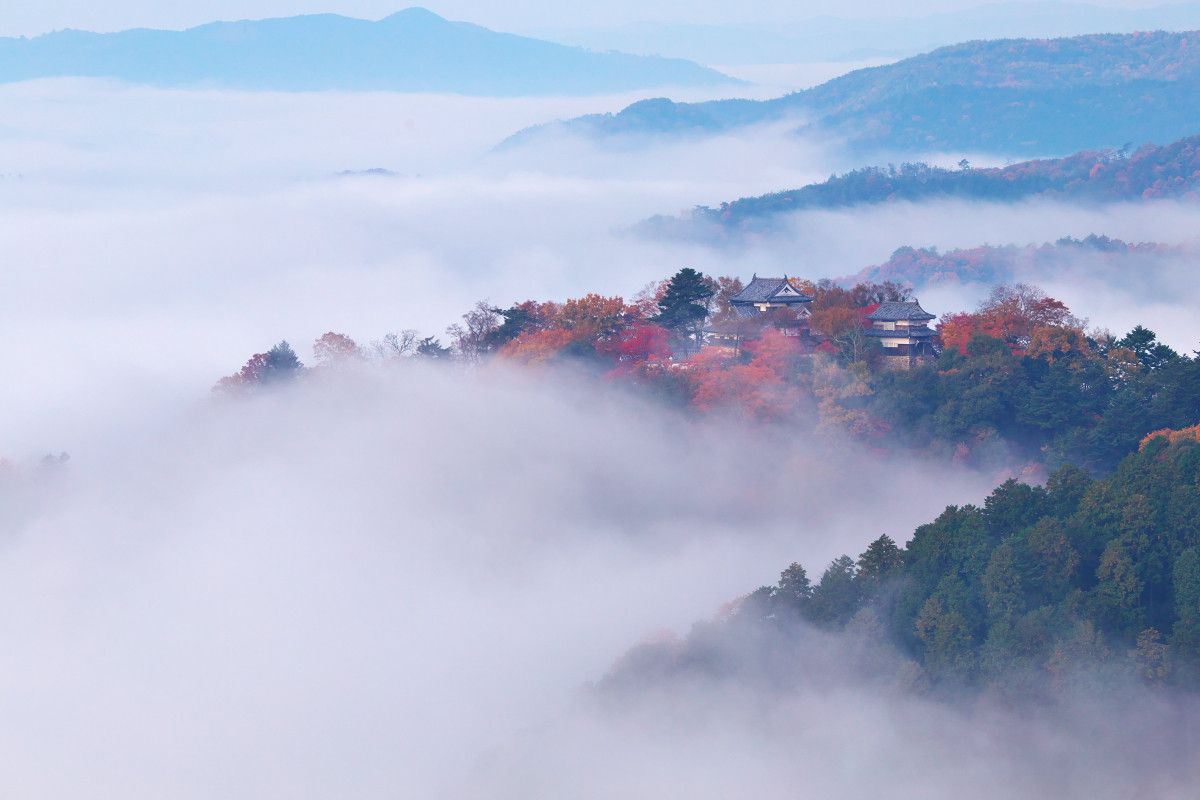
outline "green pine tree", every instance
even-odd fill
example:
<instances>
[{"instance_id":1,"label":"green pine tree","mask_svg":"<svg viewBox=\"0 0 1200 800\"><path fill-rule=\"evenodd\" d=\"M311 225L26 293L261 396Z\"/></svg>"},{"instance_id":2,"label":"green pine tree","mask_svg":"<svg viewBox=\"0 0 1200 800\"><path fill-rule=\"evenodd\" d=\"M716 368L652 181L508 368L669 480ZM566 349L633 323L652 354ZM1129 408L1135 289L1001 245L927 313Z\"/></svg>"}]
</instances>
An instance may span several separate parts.
<instances>
[{"instance_id":1,"label":"green pine tree","mask_svg":"<svg viewBox=\"0 0 1200 800\"><path fill-rule=\"evenodd\" d=\"M658 302L659 312L652 320L676 334L682 343L685 353L689 351L691 341L699 343L704 322L707 317L707 300L713 296L715 290L705 281L702 273L686 266L672 277L663 296Z\"/></svg>"}]
</instances>

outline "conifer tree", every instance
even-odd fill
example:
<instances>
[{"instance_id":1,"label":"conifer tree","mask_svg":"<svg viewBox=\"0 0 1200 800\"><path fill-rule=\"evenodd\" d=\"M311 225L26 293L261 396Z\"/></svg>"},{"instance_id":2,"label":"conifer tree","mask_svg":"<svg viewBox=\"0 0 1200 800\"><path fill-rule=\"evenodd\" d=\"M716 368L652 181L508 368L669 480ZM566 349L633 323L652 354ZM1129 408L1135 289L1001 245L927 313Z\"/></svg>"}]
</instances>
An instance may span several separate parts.
<instances>
[{"instance_id":1,"label":"conifer tree","mask_svg":"<svg viewBox=\"0 0 1200 800\"><path fill-rule=\"evenodd\" d=\"M290 380L300 375L304 368L297 355L285 339L271 348L265 355L262 371L259 376L259 381L265 384Z\"/></svg>"},{"instance_id":2,"label":"conifer tree","mask_svg":"<svg viewBox=\"0 0 1200 800\"><path fill-rule=\"evenodd\" d=\"M715 290L705 281L702 273L685 266L670 279L662 298L658 301L659 313L651 320L675 333L682 341L685 352L689 351L689 343L693 339L699 344L702 326L708 314L706 301L713 296Z\"/></svg>"}]
</instances>

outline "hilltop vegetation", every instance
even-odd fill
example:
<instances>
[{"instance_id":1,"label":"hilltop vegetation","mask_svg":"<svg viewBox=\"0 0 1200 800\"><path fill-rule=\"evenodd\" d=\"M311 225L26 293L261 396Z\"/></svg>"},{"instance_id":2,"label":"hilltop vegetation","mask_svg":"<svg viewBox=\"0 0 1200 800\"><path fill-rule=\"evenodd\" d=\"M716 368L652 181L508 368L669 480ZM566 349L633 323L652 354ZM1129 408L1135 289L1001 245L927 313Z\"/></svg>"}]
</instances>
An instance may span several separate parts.
<instances>
[{"instance_id":1,"label":"hilltop vegetation","mask_svg":"<svg viewBox=\"0 0 1200 800\"><path fill-rule=\"evenodd\" d=\"M1158 199L1200 200L1200 136L1192 136L1161 146L1146 144L1130 154L1127 149L1079 152L1064 158L1031 160L1000 167L976 169L963 162L957 170L917 163L861 168L802 188L735 200L717 208L697 207L686 219L655 217L638 226L642 232L674 236L724 238L742 233L769 230L773 216L795 210L848 208L862 205L954 199L1011 202L1039 198L1098 203Z\"/></svg>"},{"instance_id":2,"label":"hilltop vegetation","mask_svg":"<svg viewBox=\"0 0 1200 800\"><path fill-rule=\"evenodd\" d=\"M1065 237L1053 243L1034 245L981 246L941 252L935 247L916 248L909 246L898 248L885 263L866 268L843 282L877 282L888 281L910 284L918 288L932 285L981 283L988 284L1016 282L1036 274L1042 280L1061 278L1082 266L1091 281L1103 280L1110 285L1137 283L1148 290L1169 291L1168 282L1155 279L1169 263L1181 260L1194 261L1197 256L1195 244L1170 245L1150 242L1131 243L1121 240L1092 234L1080 239Z\"/></svg>"},{"instance_id":3,"label":"hilltop vegetation","mask_svg":"<svg viewBox=\"0 0 1200 800\"><path fill-rule=\"evenodd\" d=\"M523 132L515 140L524 142L550 131L603 139L616 136L709 135L764 121L795 120L800 135L847 143L852 151L863 153L915 153L946 150L1035 155L1060 154L1119 145L1124 142L1171 141L1200 131L1200 111L1192 101L1200 87L1200 33L1098 34L1058 39L1012 39L969 42L942 48L886 66L858 70L810 89L767 101L725 101L691 104L657 100L635 104L616 114L592 115Z\"/></svg>"},{"instance_id":4,"label":"hilltop vegetation","mask_svg":"<svg viewBox=\"0 0 1200 800\"><path fill-rule=\"evenodd\" d=\"M1200 675L1200 357L1178 354L1141 326L1121 337L1085 329L1065 305L1030 286L998 286L974 311L943 314L938 327L938 361L905 370L885 369L862 330L865 315L880 304L909 298L906 287L888 282L844 288L828 280L792 284L814 298L801 336L790 308L748 320L735 314L727 301L743 288L736 278L711 279L687 269L649 287L631 302L594 294L560 303L528 301L501 310L481 301L449 330L450 347L410 330L361 347L344 334L326 333L312 346L317 366L307 370L284 341L217 384L222 396L243 397L301 380L338 380L345 370L400 367L413 360L479 369L499 365L562 370L658 397L697 417L729 416L843 444L849 439L905 470L920 469L923 458L1024 475L1028 483L1007 479L981 506L950 507L902 546L880 529L858 558L843 555L829 564L814 585L800 563L784 568L778 583L742 597L686 638L641 645L620 661L599 689L650 685L694 673L725 675L744 670L760 676L805 653L812 625L843 636L861 674L923 692L972 690L1040 700L1085 681L1134 678L1152 686L1193 686ZM709 347L696 351L701 325L742 334L741 349Z\"/></svg>"},{"instance_id":5,"label":"hilltop vegetation","mask_svg":"<svg viewBox=\"0 0 1200 800\"><path fill-rule=\"evenodd\" d=\"M1110 471L1153 429L1186 427L1200 421L1200 359L1177 353L1140 326L1122 336L1086 328L1064 304L1027 285L1000 285L974 311L943 314L937 328L938 359L902 371L888 369L879 339L865 335L866 316L883 302L910 299L910 289L895 283L862 283L848 290L829 280L793 284L814 297L807 318L785 308L750 320L738 315L728 302L743 286L738 278L706 278L688 269L650 286L632 301L591 294L562 303L527 301L501 310L482 300L449 330L448 346L410 330L363 347L344 335L330 332L313 344L320 374L357 364L398 365L409 359L481 367L504 364L590 375L653 397L697 416L731 416L759 424L781 425L819 437L856 440L881 455L904 453L988 470L1040 475L1067 462L1102 473ZM251 358L240 371L217 384L223 394L246 395L306 374L286 342ZM705 328L737 339L737 345L698 348Z\"/></svg>"},{"instance_id":6,"label":"hilltop vegetation","mask_svg":"<svg viewBox=\"0 0 1200 800\"><path fill-rule=\"evenodd\" d=\"M985 688L1003 695L1037 699L1085 678L1132 676L1150 685L1195 685L1200 668L1200 428L1153 433L1103 481L1072 465L1052 473L1043 487L1007 480L979 506L948 507L935 521L917 528L905 547L883 533L856 559L845 555L832 561L813 586L804 567L796 562L783 570L776 586L763 587L736 602L715 621L696 625L688 639L641 645L624 658L606 681L613 686L675 679L690 673L726 674L736 669L763 675L769 662L804 644L804 624L846 633L858 644L859 668L921 690Z\"/></svg>"}]
</instances>

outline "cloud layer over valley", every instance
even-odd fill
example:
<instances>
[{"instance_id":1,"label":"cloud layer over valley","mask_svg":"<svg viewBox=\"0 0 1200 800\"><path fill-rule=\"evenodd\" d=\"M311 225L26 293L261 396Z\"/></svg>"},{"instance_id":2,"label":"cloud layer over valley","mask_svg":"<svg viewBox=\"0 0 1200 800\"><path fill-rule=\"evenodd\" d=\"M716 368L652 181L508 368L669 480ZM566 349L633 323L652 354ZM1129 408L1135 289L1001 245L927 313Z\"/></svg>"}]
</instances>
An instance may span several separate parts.
<instances>
[{"instance_id":1,"label":"cloud layer over valley","mask_svg":"<svg viewBox=\"0 0 1200 800\"><path fill-rule=\"evenodd\" d=\"M808 789L866 797L897 786L900 796L1053 796L1078 779L1109 797L1132 787L1115 754L1173 711L1154 707L1096 747L1106 770L1087 777L1069 735L1095 723L1086 708L1057 728L984 710L977 715L829 680L798 691L695 684L610 717L578 695L643 635L665 628L676 633L800 559L813 570L887 532L900 541L950 503L980 503L995 476L888 459L848 444L721 420L697 421L620 393L534 371L440 369L420 364L326 375L245 401L208 401L211 383L285 337L307 362L312 340L332 329L364 342L407 327L438 335L474 303L632 293L689 265L709 274L839 276L885 260L895 247L1042 241L1091 233L1172 243L1192 238L1198 211L1189 205L1081 206L900 205L794 217L781 235L729 249L637 238L627 229L647 216L808 183L847 167L780 127L626 153L564 140L539 153L490 150L514 130L549 119L620 108L635 98L496 100L381 94L255 94L157 91L96 82L46 81L1 88L0 244L7 278L0 312L0 453L25 465L45 452L70 452L66 468L0 472L0 748L0 794L24 798L566 796L723 796ZM1100 325L1151 324L1181 350L1196 341L1194 281L1154 297L1134 280L1112 288L1070 277L1045 288ZM937 313L971 306L976 287L923 293L921 303ZM1133 755L1163 766L1159 797L1188 778L1171 751L1157 758L1146 746ZM839 654L814 638L813 657L836 673ZM948 751L961 765L923 783ZM629 766L620 779L604 774L609 762Z\"/></svg>"},{"instance_id":2,"label":"cloud layer over valley","mask_svg":"<svg viewBox=\"0 0 1200 800\"><path fill-rule=\"evenodd\" d=\"M849 449L825 450L799 439L696 426L640 403L539 378L493 373L471 376L413 366L385 375L342 375L252 402L202 406L170 420L107 427L41 490L43 501L5 531L0 547L2 740L11 757L0 776L6 791L26 797L263 797L368 797L446 791L491 747L556 715L579 685L600 675L626 646L657 627L678 630L750 587L774 579L772 566L799 557L817 564L858 545L863 531L883 525L874 508L852 500L867 483L893 531L909 529L948 500L978 500L988 479L970 475L941 475L937 497L920 492L921 476L892 480L888 466Z\"/></svg>"},{"instance_id":3,"label":"cloud layer over valley","mask_svg":"<svg viewBox=\"0 0 1200 800\"><path fill-rule=\"evenodd\" d=\"M145 397L195 398L254 353L286 337L307 357L306 344L329 329L366 341L405 327L435 335L480 297L502 305L530 298L561 299L590 291L627 296L687 264L712 274L843 275L884 260L899 245L948 247L1044 241L1096 232L1135 241L1177 242L1190 237L1196 215L1191 207L1166 204L1093 210L1069 206L899 206L840 214L808 214L795 218L789 235L734 251L637 239L621 232L646 216L812 182L853 164L830 164L828 154L790 136L785 127L757 129L742 136L670 143L647 151L598 151L572 139L538 151L488 152L504 136L534 121L621 106L631 99L486 100L385 94L266 94L165 92L92 82L54 81L5 86L0 96L9 113L0 195L8 224L0 230L10 277L5 299L3 397L9 420L0 433L0 451L18 455L35 448L60 448L89 427L86 414L102 408L119 415ZM1162 298L1073 283L1062 297L1079 313L1116 328L1145 303L1173 321L1162 333L1178 347L1192 344L1182 321L1195 305L1191 295ZM926 305L939 312L967 306L975 297L934 295ZM338 175L372 168L391 169L397 176Z\"/></svg>"},{"instance_id":4,"label":"cloud layer over valley","mask_svg":"<svg viewBox=\"0 0 1200 800\"><path fill-rule=\"evenodd\" d=\"M625 162L619 154L564 153L554 169L526 170L520 161L486 157L494 143L533 120L580 110L587 100L505 101L380 94L272 95L164 92L88 82L54 81L4 87L0 99L10 111L0 196L7 222L0 231L9 271L3 336L12 358L4 363L3 400L9 419L0 436L0 451L17 452L86 430L83 414L105 406L115 412L149 393L194 398L253 353L286 336L301 348L331 328L365 340L410 326L435 335L482 296L501 304L594 291L628 295L693 258L718 271L714 255L623 241L612 232L649 214L751 187L765 191L780 173L759 154L774 137L714 142ZM785 169L789 181L812 179L802 148ZM340 172L385 168L399 174L340 176Z\"/></svg>"}]
</instances>

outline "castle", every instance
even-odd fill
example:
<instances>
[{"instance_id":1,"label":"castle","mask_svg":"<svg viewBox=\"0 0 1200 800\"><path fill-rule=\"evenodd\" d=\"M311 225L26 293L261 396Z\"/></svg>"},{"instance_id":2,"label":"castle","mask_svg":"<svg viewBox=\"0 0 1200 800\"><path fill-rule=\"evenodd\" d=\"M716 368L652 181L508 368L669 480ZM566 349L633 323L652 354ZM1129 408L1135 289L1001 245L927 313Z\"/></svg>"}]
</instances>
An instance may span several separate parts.
<instances>
[{"instance_id":1,"label":"castle","mask_svg":"<svg viewBox=\"0 0 1200 800\"><path fill-rule=\"evenodd\" d=\"M879 339L884 349L886 366L896 368L909 368L923 361L931 361L935 355L933 344L936 332L928 327L928 322L936 316L927 312L915 300L910 302L884 302L864 318L872 322L872 327L863 331L866 336Z\"/></svg>"},{"instance_id":2,"label":"castle","mask_svg":"<svg viewBox=\"0 0 1200 800\"><path fill-rule=\"evenodd\" d=\"M931 362L935 356L934 343L936 332L927 325L935 317L914 301L886 301L869 308L863 319L871 325L861 330L863 336L878 340L882 346L884 363L889 368L908 369L920 363ZM809 305L815 298L799 289L787 276L780 278L761 278L755 274L748 285L728 300L737 318L751 324L756 321L774 325L786 335L818 337L808 330L807 320L811 313ZM707 333L708 341L713 345L738 347L743 339L757 332L738 323L720 331L711 329Z\"/></svg>"}]
</instances>

